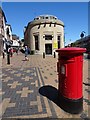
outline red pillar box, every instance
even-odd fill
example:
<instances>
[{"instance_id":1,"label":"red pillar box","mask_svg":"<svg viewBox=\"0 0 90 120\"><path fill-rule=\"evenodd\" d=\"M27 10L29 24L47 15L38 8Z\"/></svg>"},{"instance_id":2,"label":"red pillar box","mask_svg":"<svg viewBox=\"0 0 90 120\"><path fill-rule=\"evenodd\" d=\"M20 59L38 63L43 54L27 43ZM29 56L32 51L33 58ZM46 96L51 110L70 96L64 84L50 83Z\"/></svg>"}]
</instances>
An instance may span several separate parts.
<instances>
[{"instance_id":1,"label":"red pillar box","mask_svg":"<svg viewBox=\"0 0 90 120\"><path fill-rule=\"evenodd\" d=\"M87 51L86 50L85 48L70 47L68 48L62 48L55 51L58 52L58 60L57 67L59 83L58 89L59 93L59 99L61 108L68 112L75 114L80 113L83 109L83 102L82 87L82 83L83 77L82 79L83 74L82 76L83 68L83 52Z\"/></svg>"}]
</instances>

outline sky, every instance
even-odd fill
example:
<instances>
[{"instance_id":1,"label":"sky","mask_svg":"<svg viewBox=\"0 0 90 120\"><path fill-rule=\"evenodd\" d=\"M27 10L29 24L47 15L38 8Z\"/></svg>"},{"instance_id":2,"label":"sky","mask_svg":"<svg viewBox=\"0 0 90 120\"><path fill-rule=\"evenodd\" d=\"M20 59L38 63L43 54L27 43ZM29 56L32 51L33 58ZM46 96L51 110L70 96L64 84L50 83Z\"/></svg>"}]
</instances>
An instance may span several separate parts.
<instances>
[{"instance_id":1,"label":"sky","mask_svg":"<svg viewBox=\"0 0 90 120\"><path fill-rule=\"evenodd\" d=\"M86 31L85 32L86 37L88 34L88 2L2 2L2 8L5 14L7 20L7 24L10 24L12 28L12 33L17 35L21 38L20 39L24 38L23 29L24 31L24 26L27 26L28 23L33 20L36 16L48 14L49 15L53 15L55 16L62 21L63 21L64 25L65 25L64 29L65 37L65 45L66 45L71 42L73 42L79 39L80 39L80 35L82 31Z\"/></svg>"}]
</instances>

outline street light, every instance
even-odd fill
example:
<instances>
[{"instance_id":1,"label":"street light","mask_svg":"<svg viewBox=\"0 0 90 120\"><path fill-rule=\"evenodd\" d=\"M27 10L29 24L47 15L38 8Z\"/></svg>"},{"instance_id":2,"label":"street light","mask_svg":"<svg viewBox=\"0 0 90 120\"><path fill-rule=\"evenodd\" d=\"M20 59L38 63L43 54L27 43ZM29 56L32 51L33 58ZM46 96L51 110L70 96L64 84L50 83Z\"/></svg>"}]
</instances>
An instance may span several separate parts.
<instances>
[{"instance_id":1,"label":"street light","mask_svg":"<svg viewBox=\"0 0 90 120\"><path fill-rule=\"evenodd\" d=\"M81 38L83 38L86 32L84 31L82 31L80 35Z\"/></svg>"},{"instance_id":2,"label":"street light","mask_svg":"<svg viewBox=\"0 0 90 120\"><path fill-rule=\"evenodd\" d=\"M86 33L85 31L82 31L80 35L80 36L82 40L82 47L84 47L83 39Z\"/></svg>"}]
</instances>

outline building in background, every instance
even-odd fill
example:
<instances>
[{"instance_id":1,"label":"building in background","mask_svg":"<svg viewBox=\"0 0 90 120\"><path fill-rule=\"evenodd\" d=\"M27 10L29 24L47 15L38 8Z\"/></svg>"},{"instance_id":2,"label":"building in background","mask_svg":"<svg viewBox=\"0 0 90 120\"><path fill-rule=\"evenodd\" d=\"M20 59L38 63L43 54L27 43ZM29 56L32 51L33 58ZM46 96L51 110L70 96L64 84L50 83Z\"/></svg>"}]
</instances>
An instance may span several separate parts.
<instances>
[{"instance_id":1,"label":"building in background","mask_svg":"<svg viewBox=\"0 0 90 120\"><path fill-rule=\"evenodd\" d=\"M10 46L15 47L19 47L20 45L20 41L18 36L14 34L12 34L12 29L11 25L6 23L7 22L6 19L5 15L1 7L0 8L0 57L2 55L2 51L8 51L8 49Z\"/></svg>"},{"instance_id":2,"label":"building in background","mask_svg":"<svg viewBox=\"0 0 90 120\"><path fill-rule=\"evenodd\" d=\"M20 45L19 35L18 37L16 34L12 34L12 47L19 47Z\"/></svg>"},{"instance_id":3,"label":"building in background","mask_svg":"<svg viewBox=\"0 0 90 120\"><path fill-rule=\"evenodd\" d=\"M6 45L12 46L12 28L10 24L6 24L5 27L5 35L4 46L4 50L6 50Z\"/></svg>"},{"instance_id":4,"label":"building in background","mask_svg":"<svg viewBox=\"0 0 90 120\"><path fill-rule=\"evenodd\" d=\"M13 40L12 39L12 29L10 24L6 24L5 34L5 38L9 41Z\"/></svg>"},{"instance_id":5,"label":"building in background","mask_svg":"<svg viewBox=\"0 0 90 120\"><path fill-rule=\"evenodd\" d=\"M0 57L2 54L3 48L5 39L5 35L6 23L7 22L6 19L5 15L1 7L0 8Z\"/></svg>"},{"instance_id":6,"label":"building in background","mask_svg":"<svg viewBox=\"0 0 90 120\"><path fill-rule=\"evenodd\" d=\"M28 46L30 49L32 53L32 51L36 54L42 54L44 52L47 54L54 54L52 53L56 50L55 49L59 48L63 48L64 46L64 23L56 17L52 15L41 15L35 18L34 19L34 20L28 23L27 27L25 27L24 31L24 35L25 45L29 45Z\"/></svg>"},{"instance_id":7,"label":"building in background","mask_svg":"<svg viewBox=\"0 0 90 120\"><path fill-rule=\"evenodd\" d=\"M90 35L89 35L87 36L86 36L78 40L77 40L73 43L71 43L71 46L79 47L86 48L88 53L89 51L90 53Z\"/></svg>"}]
</instances>

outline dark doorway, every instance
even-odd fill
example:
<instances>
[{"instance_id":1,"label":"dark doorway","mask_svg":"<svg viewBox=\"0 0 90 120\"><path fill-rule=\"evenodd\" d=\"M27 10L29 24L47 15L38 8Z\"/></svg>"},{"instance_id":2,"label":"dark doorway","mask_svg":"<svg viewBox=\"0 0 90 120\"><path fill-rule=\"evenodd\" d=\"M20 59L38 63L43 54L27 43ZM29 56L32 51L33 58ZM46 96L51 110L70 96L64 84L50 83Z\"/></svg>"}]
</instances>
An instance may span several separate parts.
<instances>
[{"instance_id":1,"label":"dark doorway","mask_svg":"<svg viewBox=\"0 0 90 120\"><path fill-rule=\"evenodd\" d=\"M52 44L45 44L45 50L46 54L52 54Z\"/></svg>"},{"instance_id":2,"label":"dark doorway","mask_svg":"<svg viewBox=\"0 0 90 120\"><path fill-rule=\"evenodd\" d=\"M33 36L35 37L35 50L39 50L39 44L38 39L38 35Z\"/></svg>"}]
</instances>

